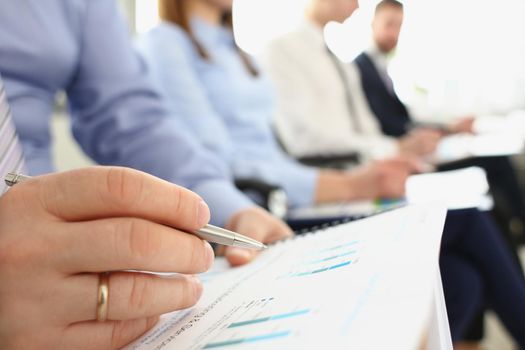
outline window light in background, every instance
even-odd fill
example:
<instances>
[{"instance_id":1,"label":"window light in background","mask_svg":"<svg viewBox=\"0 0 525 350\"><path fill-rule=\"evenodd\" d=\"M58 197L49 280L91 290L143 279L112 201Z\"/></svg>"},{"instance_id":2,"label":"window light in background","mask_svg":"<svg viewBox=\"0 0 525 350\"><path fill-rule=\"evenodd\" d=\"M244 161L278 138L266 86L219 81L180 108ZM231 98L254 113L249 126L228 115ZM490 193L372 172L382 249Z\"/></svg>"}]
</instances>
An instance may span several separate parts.
<instances>
[{"instance_id":1,"label":"window light in background","mask_svg":"<svg viewBox=\"0 0 525 350\"><path fill-rule=\"evenodd\" d=\"M525 3L521 0L501 0L497 2L484 0L435 0L431 1L405 0L406 19L397 56L391 67L391 72L403 97L410 98L411 92L418 91L414 87L427 91L427 102L433 112L445 115L454 115L473 112L478 114L491 113L504 113L512 109L525 107L525 43L522 39L525 28L522 16L525 11Z\"/></svg>"},{"instance_id":2,"label":"window light in background","mask_svg":"<svg viewBox=\"0 0 525 350\"><path fill-rule=\"evenodd\" d=\"M398 50L390 68L397 90L401 97L419 110L424 110L430 116L451 117L466 113L504 113L515 108L525 108L525 43L522 39L525 27L522 15L525 11L525 2L521 0L501 0L497 1L479 0L404 0L405 10L405 23L401 36ZM260 53L268 41L293 29L302 19L306 0L234 0L234 17L236 41L246 51L255 55ZM377 0L360 0L360 10L342 25L329 24L325 30L328 45L343 61L351 61L358 53L369 45L371 33L370 23ZM138 32L144 32L158 22L156 0L136 0L136 27Z\"/></svg>"},{"instance_id":3,"label":"window light in background","mask_svg":"<svg viewBox=\"0 0 525 350\"><path fill-rule=\"evenodd\" d=\"M136 12L135 26L136 30L139 34L147 31L153 27L159 22L158 15L158 6L156 0L135 0Z\"/></svg>"}]
</instances>

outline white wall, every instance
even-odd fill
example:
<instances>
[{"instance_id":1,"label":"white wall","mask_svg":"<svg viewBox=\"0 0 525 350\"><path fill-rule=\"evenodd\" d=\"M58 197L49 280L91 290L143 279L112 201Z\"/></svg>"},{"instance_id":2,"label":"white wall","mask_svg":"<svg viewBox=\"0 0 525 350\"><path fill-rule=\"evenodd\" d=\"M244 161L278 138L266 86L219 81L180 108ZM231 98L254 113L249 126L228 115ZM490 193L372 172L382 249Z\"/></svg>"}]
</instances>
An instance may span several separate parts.
<instances>
[{"instance_id":1,"label":"white wall","mask_svg":"<svg viewBox=\"0 0 525 350\"><path fill-rule=\"evenodd\" d=\"M53 118L52 127L52 132L54 136L53 153L57 170L61 171L84 167L94 164L83 152L71 136L69 119L64 113L56 113Z\"/></svg>"}]
</instances>

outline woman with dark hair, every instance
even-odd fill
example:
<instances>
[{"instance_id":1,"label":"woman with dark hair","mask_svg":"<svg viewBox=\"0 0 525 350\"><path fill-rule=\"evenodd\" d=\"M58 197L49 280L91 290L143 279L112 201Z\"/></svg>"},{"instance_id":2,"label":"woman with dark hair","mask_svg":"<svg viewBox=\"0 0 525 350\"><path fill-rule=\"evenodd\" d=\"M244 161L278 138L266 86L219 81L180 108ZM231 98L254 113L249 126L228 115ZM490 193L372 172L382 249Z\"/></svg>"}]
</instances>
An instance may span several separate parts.
<instances>
[{"instance_id":1,"label":"woman with dark hair","mask_svg":"<svg viewBox=\"0 0 525 350\"><path fill-rule=\"evenodd\" d=\"M343 199L342 195L346 190L359 191L359 198L372 198L382 194L375 181L364 181L340 187L331 184L331 196L322 193L324 172L298 165L280 151L272 132L273 98L270 83L253 60L239 49L233 37L231 16L232 0L159 0L159 9L163 23L139 39L138 47L149 64L151 77L163 93L170 107L194 133L195 137L210 150L222 157L236 175L256 176L284 187L295 206L304 206L316 202ZM444 232L441 260L443 279L452 333L455 341L460 341L474 315L489 302L521 346L525 348L525 282L489 217L476 209L449 212ZM364 178L369 177L364 170L356 170L346 173L331 173L332 176Z\"/></svg>"},{"instance_id":2,"label":"woman with dark hair","mask_svg":"<svg viewBox=\"0 0 525 350\"><path fill-rule=\"evenodd\" d=\"M238 48L234 41L232 29L231 1L159 1L159 10L163 23L138 41L138 46L149 63L150 75L163 93L169 106L183 115L180 121L186 124L200 142L223 159L230 167L235 177L242 178L256 178L282 187L286 191L292 207L302 207L324 202L344 201L376 197L400 197L404 192L404 184L407 177L416 166L413 161L400 158L378 161L350 172L319 169L302 165L286 155L280 148L272 130L273 98L269 81L260 71L254 61Z\"/></svg>"}]
</instances>

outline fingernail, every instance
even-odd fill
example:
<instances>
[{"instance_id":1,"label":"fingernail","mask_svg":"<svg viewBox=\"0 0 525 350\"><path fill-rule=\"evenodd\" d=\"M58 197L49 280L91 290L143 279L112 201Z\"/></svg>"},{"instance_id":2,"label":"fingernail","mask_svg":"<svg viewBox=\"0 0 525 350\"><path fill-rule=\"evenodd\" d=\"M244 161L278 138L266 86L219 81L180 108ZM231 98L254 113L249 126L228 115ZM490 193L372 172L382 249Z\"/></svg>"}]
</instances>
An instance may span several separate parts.
<instances>
[{"instance_id":1,"label":"fingernail","mask_svg":"<svg viewBox=\"0 0 525 350\"><path fill-rule=\"evenodd\" d=\"M197 215L198 225L201 227L205 225L209 222L210 218L210 211L208 206L205 202L201 200L199 203L198 207L198 211Z\"/></svg>"}]
</instances>

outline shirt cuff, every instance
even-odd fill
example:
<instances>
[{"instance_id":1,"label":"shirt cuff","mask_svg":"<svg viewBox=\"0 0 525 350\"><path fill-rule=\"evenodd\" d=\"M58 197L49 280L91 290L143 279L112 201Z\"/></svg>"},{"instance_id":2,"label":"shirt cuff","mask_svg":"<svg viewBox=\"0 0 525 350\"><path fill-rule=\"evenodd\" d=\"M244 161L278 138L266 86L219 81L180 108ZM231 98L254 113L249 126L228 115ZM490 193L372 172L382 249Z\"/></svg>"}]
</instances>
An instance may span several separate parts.
<instances>
[{"instance_id":1,"label":"shirt cuff","mask_svg":"<svg viewBox=\"0 0 525 350\"><path fill-rule=\"evenodd\" d=\"M384 137L380 139L379 138L375 144L371 149L369 156L370 160L377 159L383 159L392 157L398 155L399 151L398 140L394 138L390 137Z\"/></svg>"},{"instance_id":2,"label":"shirt cuff","mask_svg":"<svg viewBox=\"0 0 525 350\"><path fill-rule=\"evenodd\" d=\"M283 181L283 187L288 197L290 206L293 208L309 207L315 204L315 192L316 192L319 175L319 171L315 168L305 167L301 166L296 176L288 177Z\"/></svg>"},{"instance_id":3,"label":"shirt cuff","mask_svg":"<svg viewBox=\"0 0 525 350\"><path fill-rule=\"evenodd\" d=\"M224 227L228 221L235 213L248 208L256 206L251 200L234 187L234 185L227 181L212 180L199 183L198 185L192 188L193 191L200 195L209 206L211 213L211 218L210 223L217 226Z\"/></svg>"}]
</instances>

